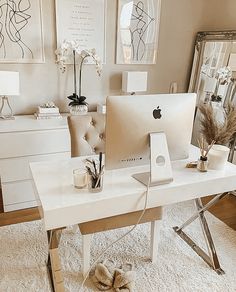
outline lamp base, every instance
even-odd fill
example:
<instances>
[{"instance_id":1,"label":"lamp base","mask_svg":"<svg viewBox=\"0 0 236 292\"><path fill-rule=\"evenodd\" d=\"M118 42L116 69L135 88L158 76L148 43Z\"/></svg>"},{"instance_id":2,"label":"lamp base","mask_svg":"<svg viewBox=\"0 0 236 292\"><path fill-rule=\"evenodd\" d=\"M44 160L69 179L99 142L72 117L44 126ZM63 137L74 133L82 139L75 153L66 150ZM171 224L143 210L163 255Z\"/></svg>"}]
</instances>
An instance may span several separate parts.
<instances>
[{"instance_id":1,"label":"lamp base","mask_svg":"<svg viewBox=\"0 0 236 292\"><path fill-rule=\"evenodd\" d=\"M2 104L0 110L0 119L7 120L13 120L16 118L13 116L13 112L11 107L7 96L3 96L2 99ZM4 113L5 102L8 108L8 112L9 112L8 114L4 114L3 111Z\"/></svg>"}]
</instances>

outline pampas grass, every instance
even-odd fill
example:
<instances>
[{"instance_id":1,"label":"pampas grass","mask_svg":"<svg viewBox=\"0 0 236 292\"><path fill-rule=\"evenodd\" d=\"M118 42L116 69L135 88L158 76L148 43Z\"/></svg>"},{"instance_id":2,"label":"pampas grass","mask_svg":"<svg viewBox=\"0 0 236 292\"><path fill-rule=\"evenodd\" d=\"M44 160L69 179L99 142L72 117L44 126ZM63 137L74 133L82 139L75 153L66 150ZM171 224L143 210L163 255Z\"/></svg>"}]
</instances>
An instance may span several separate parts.
<instances>
[{"instance_id":1,"label":"pampas grass","mask_svg":"<svg viewBox=\"0 0 236 292\"><path fill-rule=\"evenodd\" d=\"M205 138L208 144L209 144L214 140L216 144L226 145L230 143L234 137L236 130L236 107L232 103L228 103L224 109L223 107L224 115L224 123L219 123L216 119L215 113L211 103L207 104L200 103L199 108L202 115L200 120L201 126L201 132Z\"/></svg>"}]
</instances>

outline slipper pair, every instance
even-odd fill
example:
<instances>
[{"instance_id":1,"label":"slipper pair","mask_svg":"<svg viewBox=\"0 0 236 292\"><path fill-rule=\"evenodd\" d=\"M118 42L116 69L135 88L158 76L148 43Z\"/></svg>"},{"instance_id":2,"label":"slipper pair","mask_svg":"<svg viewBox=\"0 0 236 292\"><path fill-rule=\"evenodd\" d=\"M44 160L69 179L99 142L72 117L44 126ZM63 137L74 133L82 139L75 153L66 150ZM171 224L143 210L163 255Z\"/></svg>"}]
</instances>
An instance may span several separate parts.
<instances>
[{"instance_id":1,"label":"slipper pair","mask_svg":"<svg viewBox=\"0 0 236 292\"><path fill-rule=\"evenodd\" d=\"M101 291L105 291L109 290L113 288L117 292L133 292L134 290L135 280L136 274L132 269L132 265L128 263L120 268L112 267L108 265L106 265L106 262L102 262L104 263L100 263L96 266L94 275L92 276L92 280L95 286ZM109 261L112 262L114 261ZM129 267L128 269L126 268Z\"/></svg>"}]
</instances>

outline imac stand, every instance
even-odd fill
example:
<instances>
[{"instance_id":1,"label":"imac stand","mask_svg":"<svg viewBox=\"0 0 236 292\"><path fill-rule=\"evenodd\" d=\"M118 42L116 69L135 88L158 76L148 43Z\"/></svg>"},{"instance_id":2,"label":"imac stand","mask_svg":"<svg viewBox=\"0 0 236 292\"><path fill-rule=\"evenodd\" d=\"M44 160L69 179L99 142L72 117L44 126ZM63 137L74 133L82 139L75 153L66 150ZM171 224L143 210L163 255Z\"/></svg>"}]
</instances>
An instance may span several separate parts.
<instances>
[{"instance_id":1,"label":"imac stand","mask_svg":"<svg viewBox=\"0 0 236 292\"><path fill-rule=\"evenodd\" d=\"M150 172L138 173L131 176L147 186L149 182L150 177L150 182L149 186L155 186L172 182L173 180L172 170L167 143L166 136L164 132L159 132L155 133L150 133Z\"/></svg>"}]
</instances>

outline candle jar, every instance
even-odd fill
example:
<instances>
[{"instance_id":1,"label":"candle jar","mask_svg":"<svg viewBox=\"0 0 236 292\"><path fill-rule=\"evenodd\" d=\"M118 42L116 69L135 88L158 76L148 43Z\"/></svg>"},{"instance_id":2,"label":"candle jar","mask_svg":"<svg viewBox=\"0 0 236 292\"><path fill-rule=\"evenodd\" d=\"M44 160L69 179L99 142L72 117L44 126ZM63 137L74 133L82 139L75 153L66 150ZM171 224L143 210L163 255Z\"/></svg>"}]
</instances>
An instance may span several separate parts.
<instances>
[{"instance_id":1,"label":"candle jar","mask_svg":"<svg viewBox=\"0 0 236 292\"><path fill-rule=\"evenodd\" d=\"M216 144L214 145L213 145L208 154L209 162L209 169L219 170L223 170L227 162L230 150L228 147L221 145Z\"/></svg>"},{"instance_id":2,"label":"candle jar","mask_svg":"<svg viewBox=\"0 0 236 292\"><path fill-rule=\"evenodd\" d=\"M73 170L74 187L80 189L87 187L87 173L86 169L82 168L77 169Z\"/></svg>"},{"instance_id":3,"label":"candle jar","mask_svg":"<svg viewBox=\"0 0 236 292\"><path fill-rule=\"evenodd\" d=\"M198 159L197 165L197 169L201 172L207 172L208 162L207 157L203 156L199 156L201 157Z\"/></svg>"}]
</instances>

